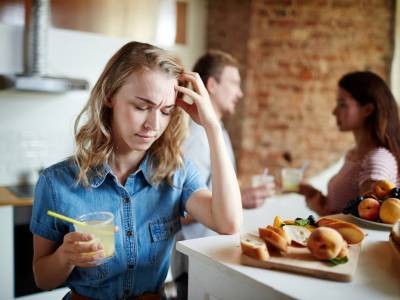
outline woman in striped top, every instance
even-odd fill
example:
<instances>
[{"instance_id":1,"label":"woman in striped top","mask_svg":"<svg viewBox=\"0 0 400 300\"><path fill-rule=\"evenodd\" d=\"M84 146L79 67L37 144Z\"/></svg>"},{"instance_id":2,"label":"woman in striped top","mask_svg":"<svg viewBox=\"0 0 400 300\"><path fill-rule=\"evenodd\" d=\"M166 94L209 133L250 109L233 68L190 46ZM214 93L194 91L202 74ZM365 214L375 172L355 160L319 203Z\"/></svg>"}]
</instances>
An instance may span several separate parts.
<instances>
[{"instance_id":1,"label":"woman in striped top","mask_svg":"<svg viewBox=\"0 0 400 300\"><path fill-rule=\"evenodd\" d=\"M350 131L354 134L355 146L346 155L343 167L328 183L328 195L326 196L310 185L302 184L299 192L305 196L308 206L320 215L324 215L341 212L349 201L370 190L372 185L375 181L385 179L398 184L398 164L400 160L400 129L397 104L387 85L379 76L371 72L355 72L344 75L338 83L337 104L333 112L340 131Z\"/></svg>"}]
</instances>

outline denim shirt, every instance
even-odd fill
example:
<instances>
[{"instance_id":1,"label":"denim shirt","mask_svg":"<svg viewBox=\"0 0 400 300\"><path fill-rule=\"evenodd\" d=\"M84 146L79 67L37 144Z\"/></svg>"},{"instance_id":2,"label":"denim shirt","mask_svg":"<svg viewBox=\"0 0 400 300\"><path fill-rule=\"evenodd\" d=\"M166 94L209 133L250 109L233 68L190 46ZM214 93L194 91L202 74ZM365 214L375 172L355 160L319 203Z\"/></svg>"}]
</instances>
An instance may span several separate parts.
<instances>
[{"instance_id":1,"label":"denim shirt","mask_svg":"<svg viewBox=\"0 0 400 300\"><path fill-rule=\"evenodd\" d=\"M96 175L90 181L90 187L86 188L76 182L77 167L71 159L59 163L48 168L42 172L36 187L30 228L33 234L55 242L61 244L65 234L74 230L73 224L48 216L47 209L75 218L82 214L97 211L108 211L113 213L115 217L115 224L120 228L115 237L115 255L101 265L88 268L75 267L66 281L66 285L81 295L96 299L121 299L142 294L146 292L159 292L167 274L171 251L175 241L175 233L181 228L180 217L184 215L185 206L188 199L192 193L198 190L207 188L193 164L185 160L184 167L176 171L173 177L173 186L169 185L165 180L157 185L151 184L151 169L147 155L137 170L129 176L124 187L119 183L108 165L102 166L103 175Z\"/></svg>"}]
</instances>

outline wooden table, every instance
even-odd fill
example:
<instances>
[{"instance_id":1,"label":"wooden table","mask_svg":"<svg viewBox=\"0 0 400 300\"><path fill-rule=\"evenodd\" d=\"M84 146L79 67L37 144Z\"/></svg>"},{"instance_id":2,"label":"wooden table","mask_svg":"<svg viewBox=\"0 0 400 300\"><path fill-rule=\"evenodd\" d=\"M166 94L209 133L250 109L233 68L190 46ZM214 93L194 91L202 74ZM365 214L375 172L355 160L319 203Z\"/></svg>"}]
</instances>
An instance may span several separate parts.
<instances>
[{"instance_id":1,"label":"wooden table","mask_svg":"<svg viewBox=\"0 0 400 300\"><path fill-rule=\"evenodd\" d=\"M177 246L177 250L189 256L189 300L217 299L310 299L324 300L333 299L400 299L400 266L395 266L388 240L389 231L370 228L363 228L368 235L362 244L362 249L356 273L352 282L345 283L332 281L284 272L257 268L241 265L240 260L241 253L239 239L241 235L216 236L179 242ZM296 217L306 217L312 213L306 206L302 196L295 194L289 194L272 197L260 208L252 210L244 210L244 231L256 231L259 226L265 226L271 224L275 215L280 215L284 219L292 219ZM343 215L345 219L350 218Z\"/></svg>"}]
</instances>

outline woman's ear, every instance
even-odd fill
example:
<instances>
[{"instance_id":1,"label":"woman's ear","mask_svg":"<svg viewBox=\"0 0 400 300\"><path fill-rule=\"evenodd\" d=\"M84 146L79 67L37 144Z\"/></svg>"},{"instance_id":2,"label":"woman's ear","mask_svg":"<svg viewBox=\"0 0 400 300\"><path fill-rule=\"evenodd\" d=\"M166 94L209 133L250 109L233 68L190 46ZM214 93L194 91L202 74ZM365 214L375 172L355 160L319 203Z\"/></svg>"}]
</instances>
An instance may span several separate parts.
<instances>
[{"instance_id":1,"label":"woman's ear","mask_svg":"<svg viewBox=\"0 0 400 300\"><path fill-rule=\"evenodd\" d=\"M109 108L112 108L112 103L113 105L112 100L112 98L109 98L105 100L105 106Z\"/></svg>"},{"instance_id":2,"label":"woman's ear","mask_svg":"<svg viewBox=\"0 0 400 300\"><path fill-rule=\"evenodd\" d=\"M370 103L368 103L363 106L363 107L365 115L365 117L368 117L369 116L374 112L375 108L374 104Z\"/></svg>"}]
</instances>

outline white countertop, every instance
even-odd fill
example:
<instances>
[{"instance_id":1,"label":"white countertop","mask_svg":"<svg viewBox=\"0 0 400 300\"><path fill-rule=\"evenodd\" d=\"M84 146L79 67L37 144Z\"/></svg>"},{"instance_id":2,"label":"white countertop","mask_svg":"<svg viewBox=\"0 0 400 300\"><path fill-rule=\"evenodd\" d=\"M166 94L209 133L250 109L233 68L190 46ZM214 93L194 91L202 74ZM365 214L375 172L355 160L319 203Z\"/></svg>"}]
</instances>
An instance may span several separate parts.
<instances>
[{"instance_id":1,"label":"white countertop","mask_svg":"<svg viewBox=\"0 0 400 300\"><path fill-rule=\"evenodd\" d=\"M260 285L276 292L283 297L302 299L391 299L400 299L400 265L395 266L393 255L388 242L389 230L380 230L363 227L368 235L362 243L362 248L357 269L352 282L343 283L273 270L263 269L241 265L240 260L241 253L240 244L240 235L216 236L179 242L176 248L206 266L220 270L223 274L236 280L240 283L251 285ZM245 210L243 231L257 232L258 227L272 224L274 216L279 215L284 219L292 219L296 217L306 217L312 213L306 206L302 196L294 194L288 194L269 198L261 208L252 210ZM350 220L348 216L343 216L343 218Z\"/></svg>"}]
</instances>

